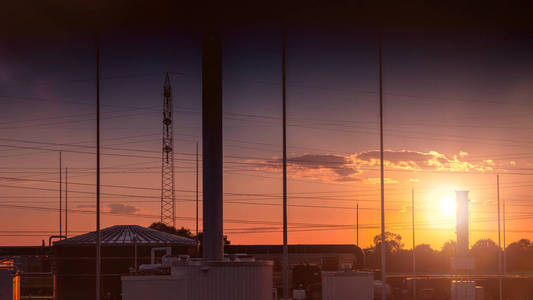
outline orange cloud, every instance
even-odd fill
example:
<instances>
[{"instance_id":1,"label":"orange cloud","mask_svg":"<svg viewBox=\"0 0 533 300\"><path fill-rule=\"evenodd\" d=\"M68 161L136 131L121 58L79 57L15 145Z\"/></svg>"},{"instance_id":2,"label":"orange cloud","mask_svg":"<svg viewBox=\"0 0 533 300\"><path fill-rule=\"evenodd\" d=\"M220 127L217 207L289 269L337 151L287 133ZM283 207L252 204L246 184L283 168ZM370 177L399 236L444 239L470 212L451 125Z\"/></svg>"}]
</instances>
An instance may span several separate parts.
<instances>
[{"instance_id":1,"label":"orange cloud","mask_svg":"<svg viewBox=\"0 0 533 300\"><path fill-rule=\"evenodd\" d=\"M387 149L384 153L384 165L389 168L412 170L437 170L457 172L460 171L462 172L477 171L481 172L493 170L491 160L487 160L479 164L471 163L462 159L467 155L462 151L459 155L451 157L436 151L422 152L407 150L402 150L396 151ZM380 152L377 150L372 150L354 155L354 159L358 166L372 166L379 165Z\"/></svg>"},{"instance_id":2,"label":"orange cloud","mask_svg":"<svg viewBox=\"0 0 533 300\"><path fill-rule=\"evenodd\" d=\"M362 181L368 184L373 184L378 178L362 178L362 170L368 170L369 167L379 167L380 153L378 150L371 150L350 155L324 154L305 154L288 158L288 171L291 176L310 178L327 182L349 182ZM493 170L493 161L488 159L478 163L469 162L465 159L468 154L465 152L461 152L457 155L449 156L436 151L422 152L407 150L386 150L384 153L384 164L386 168L402 169L415 171L432 170L436 171L469 172L473 171L482 172ZM281 158L260 163L260 169L275 171L279 171L282 166ZM394 179L386 178L386 183L398 183Z\"/></svg>"},{"instance_id":3,"label":"orange cloud","mask_svg":"<svg viewBox=\"0 0 533 300\"><path fill-rule=\"evenodd\" d=\"M377 177L379 178L367 178L363 180L363 183L368 184L380 184L381 182L381 178ZM384 183L387 184L393 184L398 183L398 181L387 177L384 178Z\"/></svg>"}]
</instances>

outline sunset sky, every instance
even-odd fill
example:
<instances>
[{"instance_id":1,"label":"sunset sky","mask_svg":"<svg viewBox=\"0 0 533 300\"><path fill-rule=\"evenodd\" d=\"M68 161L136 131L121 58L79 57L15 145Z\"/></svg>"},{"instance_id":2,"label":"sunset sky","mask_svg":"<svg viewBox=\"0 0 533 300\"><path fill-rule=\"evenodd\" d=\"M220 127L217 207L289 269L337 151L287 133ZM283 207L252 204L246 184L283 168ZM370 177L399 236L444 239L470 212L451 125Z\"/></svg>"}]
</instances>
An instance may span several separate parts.
<instances>
[{"instance_id":1,"label":"sunset sky","mask_svg":"<svg viewBox=\"0 0 533 300\"><path fill-rule=\"evenodd\" d=\"M497 241L496 173L501 173L501 200L506 202L507 242L533 237L531 193L533 189L533 100L533 39L526 34L504 28L468 25L460 26L384 26L383 31L383 61L386 230L401 234L406 247L411 248L411 187L415 192L416 241L439 249L446 240L455 239L455 213L452 206L455 190L470 190L471 206L471 243L485 237ZM355 243L355 204L359 202L360 246L368 247L379 230L379 153L377 35L376 26L321 19L310 21L296 19L288 23L287 60L287 89L289 176L289 244ZM92 34L67 30L64 24L30 11L42 21L43 30L21 36L1 34L0 52L0 245L38 245L52 234L58 234L58 179L59 151L63 151L63 168L68 168L69 236L84 233L95 229L95 46ZM117 224L136 224L147 226L159 220L161 179L162 89L165 72L171 72L175 117L176 224L195 230L195 142L201 142L201 35L193 25L144 27L126 26L106 28L101 39L102 93L102 228ZM274 244L282 242L281 223L281 108L280 24L272 20L264 22L236 22L224 26L224 229L232 244Z\"/></svg>"}]
</instances>

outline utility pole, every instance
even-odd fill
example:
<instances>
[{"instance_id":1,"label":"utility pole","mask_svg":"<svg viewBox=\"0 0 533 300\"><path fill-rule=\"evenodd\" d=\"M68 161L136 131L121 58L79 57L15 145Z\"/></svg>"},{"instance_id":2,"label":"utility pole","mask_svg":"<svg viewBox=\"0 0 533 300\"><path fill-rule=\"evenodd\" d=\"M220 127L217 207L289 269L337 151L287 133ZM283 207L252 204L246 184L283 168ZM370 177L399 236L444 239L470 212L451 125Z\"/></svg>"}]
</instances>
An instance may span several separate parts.
<instances>
[{"instance_id":1,"label":"utility pole","mask_svg":"<svg viewBox=\"0 0 533 300\"><path fill-rule=\"evenodd\" d=\"M96 300L101 300L101 253L101 242L100 219L100 48L100 44L99 37L97 37L96 46L96 231L97 235L96 240Z\"/></svg>"},{"instance_id":2,"label":"utility pole","mask_svg":"<svg viewBox=\"0 0 533 300\"><path fill-rule=\"evenodd\" d=\"M68 237L68 168L66 168L65 173L65 237Z\"/></svg>"},{"instance_id":3,"label":"utility pole","mask_svg":"<svg viewBox=\"0 0 533 300\"><path fill-rule=\"evenodd\" d=\"M358 206L358 202L357 200L356 207L356 245L358 248L359 244L359 214L358 215L359 210Z\"/></svg>"},{"instance_id":4,"label":"utility pole","mask_svg":"<svg viewBox=\"0 0 533 300\"><path fill-rule=\"evenodd\" d=\"M59 236L63 235L62 234L62 154L60 150L59 155Z\"/></svg>"},{"instance_id":5,"label":"utility pole","mask_svg":"<svg viewBox=\"0 0 533 300\"><path fill-rule=\"evenodd\" d=\"M378 57L379 79L379 102L380 124L380 166L381 200L381 270L382 292L382 300L386 300L386 278L385 274L386 270L386 260L385 241L386 243L385 234L385 225L384 202L384 158L383 135L383 100L382 77L382 29L380 24L378 42Z\"/></svg>"},{"instance_id":6,"label":"utility pole","mask_svg":"<svg viewBox=\"0 0 533 300\"><path fill-rule=\"evenodd\" d=\"M503 272L504 276L506 275L507 267L506 247L506 218L505 201L505 197L502 202L503 214Z\"/></svg>"},{"instance_id":7,"label":"utility pole","mask_svg":"<svg viewBox=\"0 0 533 300\"><path fill-rule=\"evenodd\" d=\"M498 209L497 207L498 219L498 271L499 293L499 300L503 300L502 285L502 258L501 251L500 230L500 185L499 174L497 174L497 203Z\"/></svg>"},{"instance_id":8,"label":"utility pole","mask_svg":"<svg viewBox=\"0 0 533 300\"><path fill-rule=\"evenodd\" d=\"M172 90L168 71L165 76L164 86L163 117L162 158L162 168L161 203L161 223L166 225L175 227L175 187L174 164L173 133L173 113Z\"/></svg>"},{"instance_id":9,"label":"utility pole","mask_svg":"<svg viewBox=\"0 0 533 300\"><path fill-rule=\"evenodd\" d=\"M287 213L288 215L287 206L287 167L286 122L286 24L283 22L282 35L282 106L283 120L282 124L283 128L282 132L283 170L283 248L282 271L283 293L283 300L289 300L289 280L288 275L289 271L288 254L288 236Z\"/></svg>"},{"instance_id":10,"label":"utility pole","mask_svg":"<svg viewBox=\"0 0 533 300\"><path fill-rule=\"evenodd\" d=\"M415 224L414 193L414 188L412 188L411 191L412 221L412 255L413 275L413 300L416 300L417 293L416 286L416 257L415 250L416 246L415 241Z\"/></svg>"},{"instance_id":11,"label":"utility pole","mask_svg":"<svg viewBox=\"0 0 533 300\"><path fill-rule=\"evenodd\" d=\"M198 224L199 216L199 192L198 194L199 188L199 167L198 142L196 142L196 239L198 243L199 241L199 236L198 238L199 230Z\"/></svg>"}]
</instances>

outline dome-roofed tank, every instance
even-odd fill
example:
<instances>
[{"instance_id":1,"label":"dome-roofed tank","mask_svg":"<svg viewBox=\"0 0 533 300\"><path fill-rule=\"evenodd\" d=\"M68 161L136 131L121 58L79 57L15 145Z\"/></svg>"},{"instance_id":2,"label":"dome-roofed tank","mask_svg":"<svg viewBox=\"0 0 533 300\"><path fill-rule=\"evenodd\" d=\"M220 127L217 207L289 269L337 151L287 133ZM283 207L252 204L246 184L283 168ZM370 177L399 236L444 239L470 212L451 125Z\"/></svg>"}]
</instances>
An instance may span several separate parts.
<instances>
[{"instance_id":1,"label":"dome-roofed tank","mask_svg":"<svg viewBox=\"0 0 533 300\"><path fill-rule=\"evenodd\" d=\"M194 255L196 251L196 241L175 235L136 225L116 225L101 230L102 260L102 294L105 299L121 299L121 283L120 276L128 274L135 264L135 246L137 250L137 266L150 263L151 255L151 249L157 247L170 247L173 255L185 254ZM90 232L81 235L55 242L53 248L55 256L55 268L54 272L56 293L56 300L69 299L95 299L96 241L96 232Z\"/></svg>"}]
</instances>

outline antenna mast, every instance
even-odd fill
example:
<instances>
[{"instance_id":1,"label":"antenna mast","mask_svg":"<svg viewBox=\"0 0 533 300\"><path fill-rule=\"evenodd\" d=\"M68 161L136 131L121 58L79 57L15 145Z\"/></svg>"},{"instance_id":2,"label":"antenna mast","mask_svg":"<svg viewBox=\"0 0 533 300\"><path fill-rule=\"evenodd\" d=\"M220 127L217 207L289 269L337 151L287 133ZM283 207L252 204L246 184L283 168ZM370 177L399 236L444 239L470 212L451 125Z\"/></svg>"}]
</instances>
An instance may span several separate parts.
<instances>
[{"instance_id":1,"label":"antenna mast","mask_svg":"<svg viewBox=\"0 0 533 300\"><path fill-rule=\"evenodd\" d=\"M164 84L163 118L162 157L162 178L161 201L161 223L166 225L175 227L175 190L174 167L173 134L173 120L172 91L170 83L169 74L166 73Z\"/></svg>"}]
</instances>

